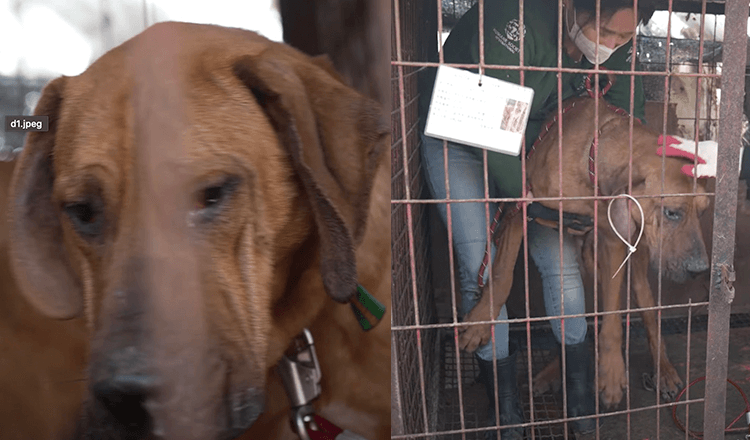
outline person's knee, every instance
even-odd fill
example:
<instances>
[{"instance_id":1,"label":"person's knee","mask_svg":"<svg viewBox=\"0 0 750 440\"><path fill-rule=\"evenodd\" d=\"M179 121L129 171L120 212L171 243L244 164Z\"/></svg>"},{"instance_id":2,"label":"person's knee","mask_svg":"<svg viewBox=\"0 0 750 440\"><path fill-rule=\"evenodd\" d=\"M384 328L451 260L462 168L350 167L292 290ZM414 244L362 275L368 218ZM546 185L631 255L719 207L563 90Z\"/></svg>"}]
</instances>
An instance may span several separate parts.
<instances>
[{"instance_id":1,"label":"person's knee","mask_svg":"<svg viewBox=\"0 0 750 440\"><path fill-rule=\"evenodd\" d=\"M565 341L565 345L573 345L578 344L584 341L586 337L587 331L587 327L586 323L585 318L580 318L580 322L575 325L570 326L570 328L566 328Z\"/></svg>"},{"instance_id":2,"label":"person's knee","mask_svg":"<svg viewBox=\"0 0 750 440\"><path fill-rule=\"evenodd\" d=\"M559 277L561 273L565 276L580 276L580 270L578 262L576 246L574 240L569 236L565 235L563 238L563 244L562 248L560 247L559 232L550 228L538 225L532 222L529 231L530 240L529 247L530 253L542 277Z\"/></svg>"},{"instance_id":3,"label":"person's knee","mask_svg":"<svg viewBox=\"0 0 750 440\"><path fill-rule=\"evenodd\" d=\"M485 262L487 246L486 237L479 237L468 242L460 243L454 243L455 254L458 260L459 272L459 282L462 287L462 291L467 290L476 291L477 295L481 295L481 290L479 287L479 277L480 269ZM484 283L487 284L492 264L495 254L495 249L493 245L491 252L486 262L487 266L484 271Z\"/></svg>"},{"instance_id":4,"label":"person's knee","mask_svg":"<svg viewBox=\"0 0 750 440\"><path fill-rule=\"evenodd\" d=\"M491 340L483 346L477 349L476 354L480 359L487 361L491 361L493 357L499 360L508 357L509 353L509 344L507 324L496 325L494 351L493 350L493 341ZM505 325L505 329L500 328Z\"/></svg>"},{"instance_id":5,"label":"person's knee","mask_svg":"<svg viewBox=\"0 0 750 440\"><path fill-rule=\"evenodd\" d=\"M564 331L564 340L566 345L572 345L580 343L585 340L587 333L587 324L585 318L581 317L582 318L569 318L565 320ZM563 342L563 330L562 325L553 325L553 332L559 344Z\"/></svg>"},{"instance_id":6,"label":"person's knee","mask_svg":"<svg viewBox=\"0 0 750 440\"><path fill-rule=\"evenodd\" d=\"M558 246L546 248L542 258L535 258L535 262L542 277L559 277L561 273L565 277L576 277L580 278L580 267L575 253L566 250L561 254ZM568 283L564 280L566 284Z\"/></svg>"}]
</instances>

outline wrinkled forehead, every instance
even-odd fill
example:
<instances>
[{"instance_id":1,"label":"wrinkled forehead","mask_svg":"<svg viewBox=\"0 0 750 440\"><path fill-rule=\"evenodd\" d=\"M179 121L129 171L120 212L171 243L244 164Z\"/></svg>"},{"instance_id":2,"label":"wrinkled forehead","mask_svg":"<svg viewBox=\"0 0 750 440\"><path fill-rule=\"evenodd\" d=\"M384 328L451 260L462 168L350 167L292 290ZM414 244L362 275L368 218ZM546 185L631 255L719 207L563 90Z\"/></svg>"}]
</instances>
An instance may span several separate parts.
<instances>
[{"instance_id":1,"label":"wrinkled forehead","mask_svg":"<svg viewBox=\"0 0 750 440\"><path fill-rule=\"evenodd\" d=\"M126 175L149 168L160 170L160 175L185 169L188 174L209 174L244 163L274 163L280 160L280 151L271 147L279 143L275 132L248 90L243 88L230 69L215 59L198 57L184 46L171 28L163 27L149 33L150 39L131 41L102 57L80 76L71 78L66 84L56 146L55 165L58 177L63 181L91 174L105 176L114 182L123 182ZM256 144L265 148L239 148Z\"/></svg>"},{"instance_id":2,"label":"wrinkled forehead","mask_svg":"<svg viewBox=\"0 0 750 440\"><path fill-rule=\"evenodd\" d=\"M690 205L694 205L696 209L700 212L706 209L710 202L706 188L707 183L705 179L699 179L695 180L681 171L682 166L688 163L685 159L667 158L664 164L664 171L663 175L661 165L648 177L648 193L651 195L680 195L678 196L664 197L664 204L672 206L682 206L686 208Z\"/></svg>"},{"instance_id":3,"label":"wrinkled forehead","mask_svg":"<svg viewBox=\"0 0 750 440\"><path fill-rule=\"evenodd\" d=\"M131 155L133 116L130 92L132 77L125 67L125 62L118 51L102 58L79 76L68 78L63 92L61 109L55 141L54 158L55 174L58 180L64 183L69 180L80 179L82 175L109 176L121 181L123 171L127 172L132 161ZM110 72L120 72L116 76Z\"/></svg>"}]
</instances>

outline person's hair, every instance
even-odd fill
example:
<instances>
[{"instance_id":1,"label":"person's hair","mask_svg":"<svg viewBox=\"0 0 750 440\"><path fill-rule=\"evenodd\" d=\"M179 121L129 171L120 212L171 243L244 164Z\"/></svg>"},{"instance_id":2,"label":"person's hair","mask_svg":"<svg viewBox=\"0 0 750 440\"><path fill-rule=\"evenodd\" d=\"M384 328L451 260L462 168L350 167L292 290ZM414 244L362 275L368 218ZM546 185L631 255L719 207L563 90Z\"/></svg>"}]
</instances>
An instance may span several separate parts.
<instances>
[{"instance_id":1,"label":"person's hair","mask_svg":"<svg viewBox=\"0 0 750 440\"><path fill-rule=\"evenodd\" d=\"M634 5L634 0L599 0L601 5L600 16L600 20L606 20L610 18L617 12L623 9L632 9ZM638 0L637 10L639 19L643 21L643 24L647 24L654 12L655 8L653 0ZM587 24L595 19L597 0L574 0L574 5L577 11L585 11L588 15Z\"/></svg>"}]
</instances>

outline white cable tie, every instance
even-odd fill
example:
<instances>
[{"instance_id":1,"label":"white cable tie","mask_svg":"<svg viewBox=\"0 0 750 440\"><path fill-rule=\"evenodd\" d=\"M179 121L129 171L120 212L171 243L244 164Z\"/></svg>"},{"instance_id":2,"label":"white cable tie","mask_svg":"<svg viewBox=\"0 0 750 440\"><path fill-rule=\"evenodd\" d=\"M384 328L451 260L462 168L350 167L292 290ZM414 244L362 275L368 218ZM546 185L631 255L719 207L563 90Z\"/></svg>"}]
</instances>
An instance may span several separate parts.
<instances>
[{"instance_id":1,"label":"white cable tie","mask_svg":"<svg viewBox=\"0 0 750 440\"><path fill-rule=\"evenodd\" d=\"M633 253L635 252L643 234L645 218L643 210L639 202L635 198L628 194L621 194L614 197L610 200L608 207L608 220L611 228L616 235L628 248L628 254L612 277L614 279ZM613 203L616 199L621 197L625 197L631 200L635 203L639 210L641 218L640 230L637 238L634 244L630 244L617 230L614 225L611 216L611 208Z\"/></svg>"}]
</instances>

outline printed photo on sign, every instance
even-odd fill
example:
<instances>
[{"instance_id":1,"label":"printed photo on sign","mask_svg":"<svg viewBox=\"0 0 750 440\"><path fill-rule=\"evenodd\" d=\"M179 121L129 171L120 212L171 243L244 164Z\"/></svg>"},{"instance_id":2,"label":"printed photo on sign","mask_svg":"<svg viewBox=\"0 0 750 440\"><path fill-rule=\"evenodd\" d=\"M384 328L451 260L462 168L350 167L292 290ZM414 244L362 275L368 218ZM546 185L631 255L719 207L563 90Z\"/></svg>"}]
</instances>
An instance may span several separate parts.
<instances>
[{"instance_id":1,"label":"printed photo on sign","mask_svg":"<svg viewBox=\"0 0 750 440\"><path fill-rule=\"evenodd\" d=\"M524 102L511 99L508 99L505 106L501 125L501 129L515 133L522 134L525 128L525 124L528 110L528 104Z\"/></svg>"}]
</instances>

